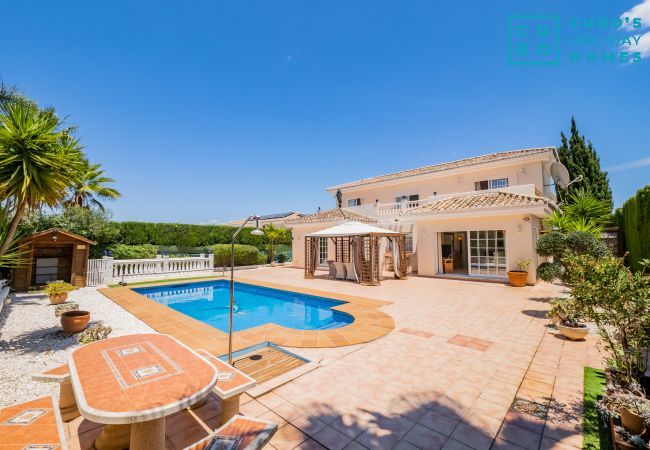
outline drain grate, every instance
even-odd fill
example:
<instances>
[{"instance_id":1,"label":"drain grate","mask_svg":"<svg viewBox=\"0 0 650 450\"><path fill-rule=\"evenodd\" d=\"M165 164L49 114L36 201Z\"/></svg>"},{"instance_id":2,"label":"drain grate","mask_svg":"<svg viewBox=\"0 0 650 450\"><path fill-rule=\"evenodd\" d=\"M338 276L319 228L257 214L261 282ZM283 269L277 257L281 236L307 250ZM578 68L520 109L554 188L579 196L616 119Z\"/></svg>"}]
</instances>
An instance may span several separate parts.
<instances>
[{"instance_id":1,"label":"drain grate","mask_svg":"<svg viewBox=\"0 0 650 450\"><path fill-rule=\"evenodd\" d=\"M538 403L516 397L514 401L511 408L512 410L517 411L524 413L543 419L547 418L548 411L548 407L544 405Z\"/></svg>"}]
</instances>

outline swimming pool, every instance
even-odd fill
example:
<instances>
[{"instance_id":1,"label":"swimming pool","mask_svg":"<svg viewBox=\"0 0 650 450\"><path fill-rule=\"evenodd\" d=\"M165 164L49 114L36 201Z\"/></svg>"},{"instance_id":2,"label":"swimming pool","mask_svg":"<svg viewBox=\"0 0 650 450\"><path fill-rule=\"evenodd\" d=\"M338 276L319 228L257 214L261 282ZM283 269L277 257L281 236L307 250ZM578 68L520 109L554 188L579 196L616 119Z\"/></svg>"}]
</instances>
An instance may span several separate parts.
<instances>
[{"instance_id":1,"label":"swimming pool","mask_svg":"<svg viewBox=\"0 0 650 450\"><path fill-rule=\"evenodd\" d=\"M242 283L235 283L235 306L233 320L233 331L240 331L269 323L273 323L289 328L307 330L322 330L338 328L354 322L354 317L331 308L346 303L342 301ZM133 288L134 291L146 297L228 333L229 315L229 280L212 281L139 288Z\"/></svg>"}]
</instances>

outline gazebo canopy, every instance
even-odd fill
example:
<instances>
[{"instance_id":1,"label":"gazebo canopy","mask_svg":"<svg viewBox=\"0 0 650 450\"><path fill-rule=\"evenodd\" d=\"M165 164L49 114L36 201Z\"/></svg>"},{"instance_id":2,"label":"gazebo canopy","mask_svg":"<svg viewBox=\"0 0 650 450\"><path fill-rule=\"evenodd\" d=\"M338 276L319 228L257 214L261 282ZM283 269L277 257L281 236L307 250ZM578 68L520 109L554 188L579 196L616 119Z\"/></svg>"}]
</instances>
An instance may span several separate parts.
<instances>
[{"instance_id":1,"label":"gazebo canopy","mask_svg":"<svg viewBox=\"0 0 650 450\"><path fill-rule=\"evenodd\" d=\"M341 237L364 236L370 236L374 235L379 236L391 236L403 234L399 232L388 230L364 223L353 221L348 222L331 227L309 234L310 237Z\"/></svg>"},{"instance_id":2,"label":"gazebo canopy","mask_svg":"<svg viewBox=\"0 0 650 450\"><path fill-rule=\"evenodd\" d=\"M401 279L406 279L407 273L407 257L405 247L405 234L400 232L385 229L357 221L351 221L315 232L305 236L305 278L314 278L317 265L318 243L319 239L331 239L335 245L336 262L351 263L355 272L355 276L360 283L366 285L379 285L382 277L380 259L380 239L386 238L394 243L394 253L393 257L395 277Z\"/></svg>"}]
</instances>

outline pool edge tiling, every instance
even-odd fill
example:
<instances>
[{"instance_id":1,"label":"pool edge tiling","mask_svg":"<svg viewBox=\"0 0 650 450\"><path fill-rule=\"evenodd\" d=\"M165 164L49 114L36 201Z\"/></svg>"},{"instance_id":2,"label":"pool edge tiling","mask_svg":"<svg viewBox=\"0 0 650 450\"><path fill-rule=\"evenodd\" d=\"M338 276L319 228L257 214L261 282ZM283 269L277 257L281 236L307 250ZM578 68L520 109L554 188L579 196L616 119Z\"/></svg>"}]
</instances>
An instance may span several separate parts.
<instances>
[{"instance_id":1,"label":"pool edge tiling","mask_svg":"<svg viewBox=\"0 0 650 450\"><path fill-rule=\"evenodd\" d=\"M235 281L270 288L329 298L346 302L332 308L348 314L354 317L354 321L346 326L324 330L301 330L288 328L271 323L233 333L233 349L240 350L267 340L281 346L301 348L319 348L338 347L365 343L384 336L394 329L395 324L393 318L379 309L390 302L330 292L265 282L238 276ZM105 296L159 332L172 335L194 349L202 348L216 355L226 354L228 347L227 334L211 326L172 309L133 291L130 287L113 287L98 290ZM167 283L155 283L156 286L179 284L172 279ZM138 288L148 286L138 284ZM223 279L215 276L214 280Z\"/></svg>"}]
</instances>

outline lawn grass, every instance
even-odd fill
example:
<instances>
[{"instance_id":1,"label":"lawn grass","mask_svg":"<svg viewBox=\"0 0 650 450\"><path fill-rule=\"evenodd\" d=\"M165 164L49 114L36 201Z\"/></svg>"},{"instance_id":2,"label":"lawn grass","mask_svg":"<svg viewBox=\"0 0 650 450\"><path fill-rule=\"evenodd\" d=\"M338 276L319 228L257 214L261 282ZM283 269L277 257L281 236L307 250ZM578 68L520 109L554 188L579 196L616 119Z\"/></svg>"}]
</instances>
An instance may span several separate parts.
<instances>
[{"instance_id":1,"label":"lawn grass","mask_svg":"<svg viewBox=\"0 0 650 450\"><path fill-rule=\"evenodd\" d=\"M605 375L603 370L586 367L584 369L584 389L583 404L584 408L583 441L583 449L588 450L607 450L612 448L611 443L611 437L609 432L603 424L596 408L596 402L602 397L605 387Z\"/></svg>"},{"instance_id":2,"label":"lawn grass","mask_svg":"<svg viewBox=\"0 0 650 450\"><path fill-rule=\"evenodd\" d=\"M218 278L223 278L223 276L215 274L215 275L199 277L172 278L154 280L150 280L138 282L128 283L126 287L138 286L154 284L171 283L175 283L181 281L197 281L213 279ZM119 287L122 285L116 284L112 284L108 287Z\"/></svg>"}]
</instances>

